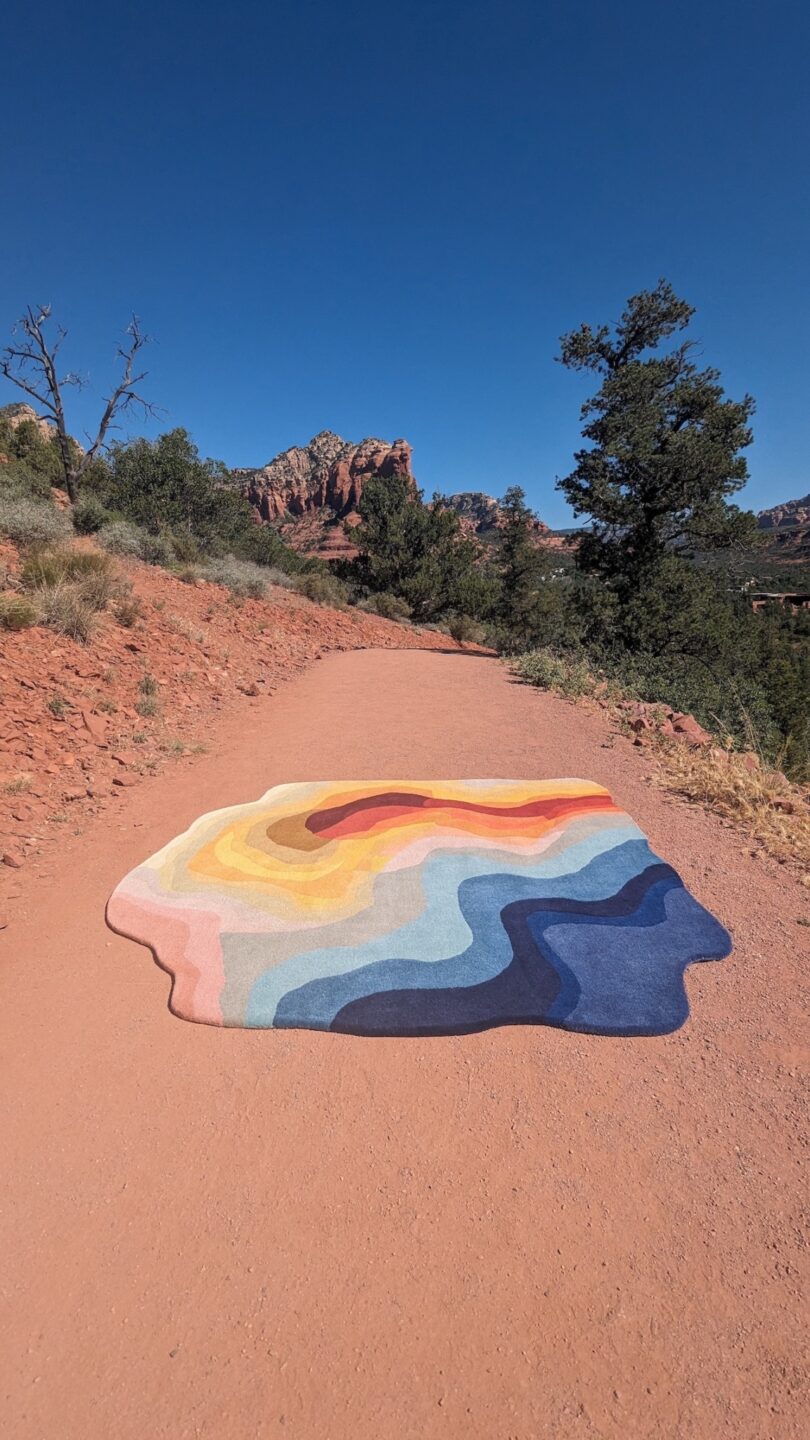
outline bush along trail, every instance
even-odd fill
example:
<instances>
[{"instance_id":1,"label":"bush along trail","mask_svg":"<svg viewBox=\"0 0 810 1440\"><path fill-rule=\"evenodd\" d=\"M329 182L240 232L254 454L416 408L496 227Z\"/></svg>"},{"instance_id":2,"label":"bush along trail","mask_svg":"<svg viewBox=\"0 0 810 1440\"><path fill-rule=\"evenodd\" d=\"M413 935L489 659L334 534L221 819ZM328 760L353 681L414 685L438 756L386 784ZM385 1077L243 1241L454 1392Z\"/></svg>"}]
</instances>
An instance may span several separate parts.
<instances>
[{"instance_id":1,"label":"bush along trail","mask_svg":"<svg viewBox=\"0 0 810 1440\"><path fill-rule=\"evenodd\" d=\"M703 727L693 716L661 703L646 702L630 695L580 657L538 649L515 658L511 665L514 675L522 681L591 708L596 707L609 713L617 731L631 739L635 749L654 762L652 782L712 811L724 824L742 827L752 841L754 855L763 850L779 862L799 868L804 884L810 887L810 786L793 783L779 770L768 764L755 746L753 734L750 748L735 750L733 738L718 725L715 734Z\"/></svg>"}]
</instances>

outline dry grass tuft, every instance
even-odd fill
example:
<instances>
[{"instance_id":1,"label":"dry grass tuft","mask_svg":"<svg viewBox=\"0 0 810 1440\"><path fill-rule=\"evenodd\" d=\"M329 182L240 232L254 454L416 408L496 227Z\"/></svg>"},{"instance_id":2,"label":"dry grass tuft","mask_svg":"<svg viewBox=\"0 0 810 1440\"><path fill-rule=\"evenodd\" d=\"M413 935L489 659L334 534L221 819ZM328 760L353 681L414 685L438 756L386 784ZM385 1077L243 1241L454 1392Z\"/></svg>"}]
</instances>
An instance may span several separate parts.
<instances>
[{"instance_id":1,"label":"dry grass tuft","mask_svg":"<svg viewBox=\"0 0 810 1440\"><path fill-rule=\"evenodd\" d=\"M810 804L801 789L791 784L780 772L751 764L747 757L713 747L709 750L693 749L681 743L662 743L657 751L661 770L654 778L662 787L681 795L749 830L767 852L779 861L797 864L805 869L805 884L810 884Z\"/></svg>"},{"instance_id":2,"label":"dry grass tuft","mask_svg":"<svg viewBox=\"0 0 810 1440\"><path fill-rule=\"evenodd\" d=\"M33 784L33 776L27 772L20 772L14 777L3 782L2 787L3 793L11 795L26 793L30 790Z\"/></svg>"},{"instance_id":3,"label":"dry grass tuft","mask_svg":"<svg viewBox=\"0 0 810 1440\"><path fill-rule=\"evenodd\" d=\"M11 595L0 595L0 628L12 631L18 631L35 625L39 618L39 612L36 606L27 599Z\"/></svg>"},{"instance_id":4,"label":"dry grass tuft","mask_svg":"<svg viewBox=\"0 0 810 1440\"><path fill-rule=\"evenodd\" d=\"M124 628L132 628L143 616L143 608L137 596L123 595L114 601L111 608L117 622Z\"/></svg>"},{"instance_id":5,"label":"dry grass tuft","mask_svg":"<svg viewBox=\"0 0 810 1440\"><path fill-rule=\"evenodd\" d=\"M98 552L83 550L68 546L35 547L28 555L21 571L21 581L23 588L30 591L51 587L66 581L88 583L101 579L107 582L115 573L109 556Z\"/></svg>"},{"instance_id":6,"label":"dry grass tuft","mask_svg":"<svg viewBox=\"0 0 810 1440\"><path fill-rule=\"evenodd\" d=\"M97 624L98 606L84 594L82 584L69 581L63 581L54 585L45 587L35 592L40 603L43 622L57 631L83 643L88 642Z\"/></svg>"},{"instance_id":7,"label":"dry grass tuft","mask_svg":"<svg viewBox=\"0 0 810 1440\"><path fill-rule=\"evenodd\" d=\"M486 641L486 632L484 627L474 619L464 614L459 614L450 618L448 625L450 635L456 642L483 645Z\"/></svg>"},{"instance_id":8,"label":"dry grass tuft","mask_svg":"<svg viewBox=\"0 0 810 1440\"><path fill-rule=\"evenodd\" d=\"M127 598L129 586L107 554L61 545L34 547L27 556L21 574L21 584L29 592L43 622L52 628L81 642L87 642L95 628L97 617L114 600L121 602Z\"/></svg>"}]
</instances>

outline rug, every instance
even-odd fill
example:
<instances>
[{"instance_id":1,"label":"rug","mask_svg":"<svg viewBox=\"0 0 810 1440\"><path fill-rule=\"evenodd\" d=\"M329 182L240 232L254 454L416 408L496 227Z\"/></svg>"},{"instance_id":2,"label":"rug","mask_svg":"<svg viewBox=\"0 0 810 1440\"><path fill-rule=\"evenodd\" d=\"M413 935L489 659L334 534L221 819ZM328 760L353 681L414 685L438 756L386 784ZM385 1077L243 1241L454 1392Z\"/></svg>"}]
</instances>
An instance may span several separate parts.
<instances>
[{"instance_id":1,"label":"rug","mask_svg":"<svg viewBox=\"0 0 810 1440\"><path fill-rule=\"evenodd\" d=\"M662 1034L680 1027L689 1013L683 975L690 962L725 957L732 947L727 931L691 895L673 868L653 854L643 833L604 788L581 779L534 782L497 780L302 783L277 786L258 801L205 815L121 882L107 905L111 928L148 946L173 978L170 1009L187 1020L226 1026L312 1028L372 1036L461 1034L503 1024L546 1024L580 1032L619 1036Z\"/></svg>"}]
</instances>

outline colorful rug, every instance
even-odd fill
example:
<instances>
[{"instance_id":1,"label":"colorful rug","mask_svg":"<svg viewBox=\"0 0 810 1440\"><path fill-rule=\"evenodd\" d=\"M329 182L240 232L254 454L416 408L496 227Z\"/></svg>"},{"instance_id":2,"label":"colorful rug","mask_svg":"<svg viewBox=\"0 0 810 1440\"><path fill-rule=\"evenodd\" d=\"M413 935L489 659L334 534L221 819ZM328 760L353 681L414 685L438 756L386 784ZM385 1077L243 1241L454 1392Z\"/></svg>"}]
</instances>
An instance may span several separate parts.
<instances>
[{"instance_id":1,"label":"colorful rug","mask_svg":"<svg viewBox=\"0 0 810 1440\"><path fill-rule=\"evenodd\" d=\"M208 814L125 878L109 900L108 921L115 930L149 946L173 979L171 1009L184 1019L225 1026L314 1028L364 1035L434 1035L469 1032L501 1024L538 1023L604 1035L659 1034L675 1030L689 1015L683 972L692 961L723 958L732 948L727 932L687 891L675 870L653 854L642 832L602 787L579 779L549 781L331 782L281 785L254 803Z\"/></svg>"}]
</instances>

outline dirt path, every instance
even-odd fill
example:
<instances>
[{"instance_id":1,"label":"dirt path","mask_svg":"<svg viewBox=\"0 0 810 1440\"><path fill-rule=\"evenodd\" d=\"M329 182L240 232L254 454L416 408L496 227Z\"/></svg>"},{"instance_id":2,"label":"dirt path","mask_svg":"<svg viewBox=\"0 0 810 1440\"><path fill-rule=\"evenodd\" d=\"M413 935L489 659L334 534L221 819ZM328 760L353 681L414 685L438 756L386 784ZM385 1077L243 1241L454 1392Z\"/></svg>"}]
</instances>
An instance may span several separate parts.
<instances>
[{"instance_id":1,"label":"dirt path","mask_svg":"<svg viewBox=\"0 0 810 1440\"><path fill-rule=\"evenodd\" d=\"M123 795L117 812L45 858L41 876L24 871L18 919L0 938L5 1119L0 1340L5 1434L16 1440L243 1440L292 1435L307 1440L373 1440L688 1437L785 1440L804 1433L802 1213L806 1135L800 1081L808 1062L806 897L785 871L749 856L740 835L663 797L644 781L645 762L597 716L511 683L497 661L473 656L372 651L330 656L247 714L222 718L212 750ZM692 1020L673 1037L618 1041L521 1026L445 1040L367 1040L302 1032L223 1031L179 1022L166 1011L169 981L144 951L105 929L103 905L117 878L205 810L251 798L284 779L568 775L606 782L695 891L734 932L735 956L688 972Z\"/></svg>"}]
</instances>

